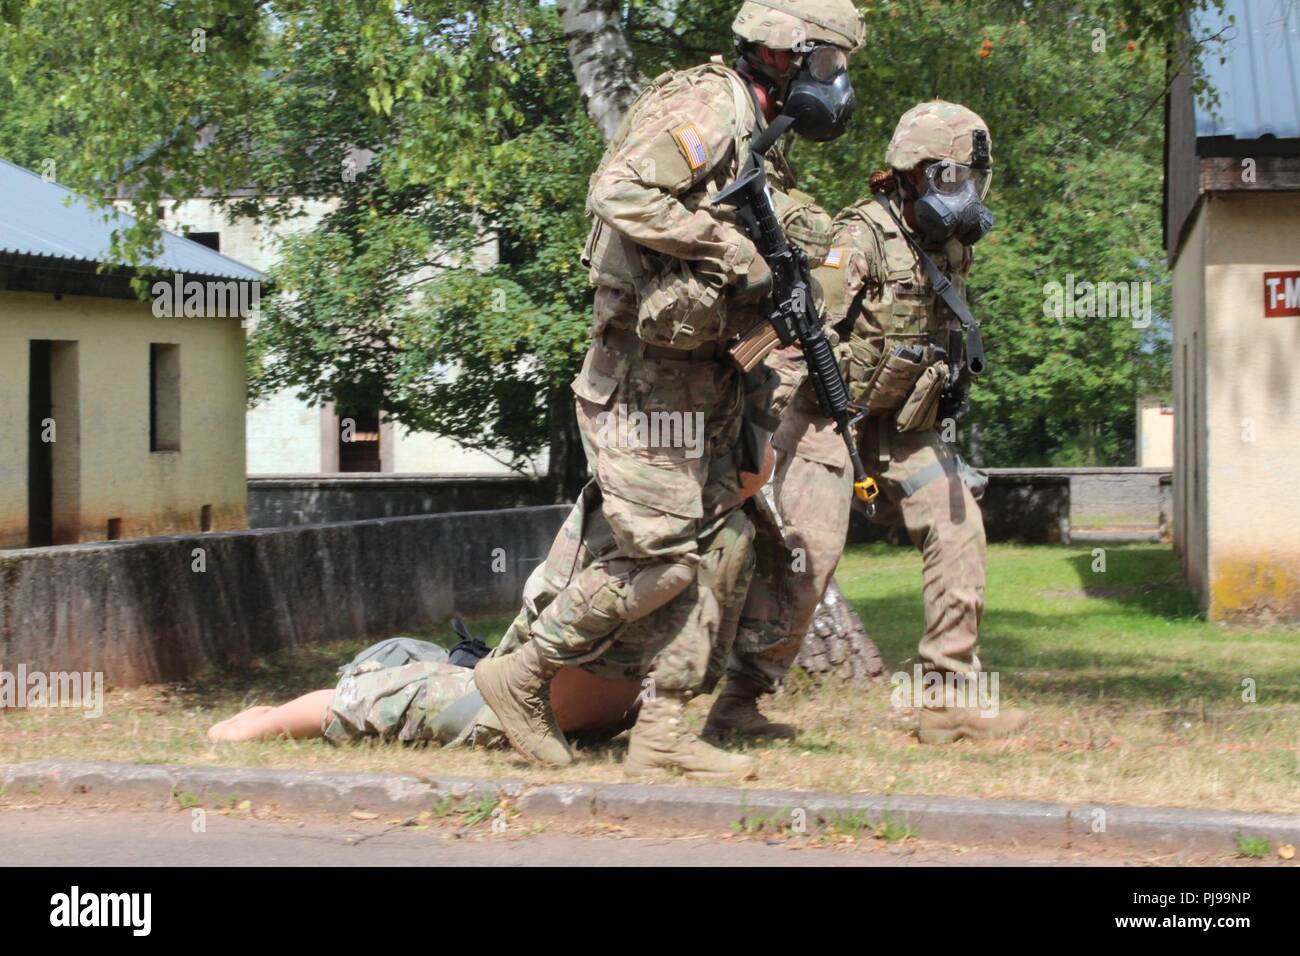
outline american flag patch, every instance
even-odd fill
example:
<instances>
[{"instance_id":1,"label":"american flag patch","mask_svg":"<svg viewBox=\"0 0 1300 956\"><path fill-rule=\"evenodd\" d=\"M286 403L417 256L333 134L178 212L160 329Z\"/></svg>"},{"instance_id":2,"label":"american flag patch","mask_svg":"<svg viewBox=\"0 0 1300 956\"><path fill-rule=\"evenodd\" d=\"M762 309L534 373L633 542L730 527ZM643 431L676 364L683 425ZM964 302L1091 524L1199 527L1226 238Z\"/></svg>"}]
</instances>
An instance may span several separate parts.
<instances>
[{"instance_id":1,"label":"american flag patch","mask_svg":"<svg viewBox=\"0 0 1300 956\"><path fill-rule=\"evenodd\" d=\"M674 135L682 149L692 171L696 170L704 166L708 160L707 149L696 127L692 124L688 124L674 131Z\"/></svg>"},{"instance_id":2,"label":"american flag patch","mask_svg":"<svg viewBox=\"0 0 1300 956\"><path fill-rule=\"evenodd\" d=\"M842 267L843 248L832 248L827 254L823 264L829 267L838 269Z\"/></svg>"}]
</instances>

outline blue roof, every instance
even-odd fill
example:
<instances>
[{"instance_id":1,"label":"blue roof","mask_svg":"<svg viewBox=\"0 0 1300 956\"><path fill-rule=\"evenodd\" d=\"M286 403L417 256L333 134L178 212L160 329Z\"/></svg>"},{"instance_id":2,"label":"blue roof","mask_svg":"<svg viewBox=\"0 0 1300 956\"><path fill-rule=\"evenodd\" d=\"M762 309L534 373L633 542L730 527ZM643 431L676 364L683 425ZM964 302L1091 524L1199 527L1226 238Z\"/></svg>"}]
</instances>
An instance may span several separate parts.
<instances>
[{"instance_id":1,"label":"blue roof","mask_svg":"<svg viewBox=\"0 0 1300 956\"><path fill-rule=\"evenodd\" d=\"M1201 53L1204 73L1220 97L1213 116L1200 102L1196 106L1196 133L1197 137L1224 136L1250 141L1268 135L1280 138L1300 138L1300 7L1291 0L1226 0L1222 12L1207 8L1194 15L1192 34L1200 40L1222 33L1223 42L1208 42Z\"/></svg>"},{"instance_id":2,"label":"blue roof","mask_svg":"<svg viewBox=\"0 0 1300 956\"><path fill-rule=\"evenodd\" d=\"M0 254L12 254L97 264L113 261L108 258L112 232L130 227L136 220L120 211L94 209L77 194L28 170L0 159ZM144 266L162 273L181 273L214 278L260 281L264 278L260 272L189 239L163 231L161 251Z\"/></svg>"}]
</instances>

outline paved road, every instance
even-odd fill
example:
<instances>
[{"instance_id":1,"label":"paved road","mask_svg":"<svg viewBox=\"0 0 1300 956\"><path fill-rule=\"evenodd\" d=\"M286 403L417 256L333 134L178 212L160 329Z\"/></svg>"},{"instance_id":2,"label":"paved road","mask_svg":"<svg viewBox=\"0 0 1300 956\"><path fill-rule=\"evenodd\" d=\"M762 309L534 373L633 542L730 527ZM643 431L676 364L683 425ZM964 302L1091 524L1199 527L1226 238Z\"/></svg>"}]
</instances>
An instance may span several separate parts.
<instances>
[{"instance_id":1,"label":"paved road","mask_svg":"<svg viewBox=\"0 0 1300 956\"><path fill-rule=\"evenodd\" d=\"M448 824L419 829L387 826L383 821L320 818L286 820L205 814L206 832L193 832L191 812L97 810L46 806L35 808L0 808L0 865L123 866L519 866L542 865L593 866L863 866L868 867L1000 865L1061 866L1134 862L1071 851L968 851L922 845L884 845L869 841L858 847L834 848L772 845L758 839L728 840L721 836L671 837L632 834L596 835L550 829L530 834L518 829L495 834L481 826L468 833Z\"/></svg>"}]
</instances>

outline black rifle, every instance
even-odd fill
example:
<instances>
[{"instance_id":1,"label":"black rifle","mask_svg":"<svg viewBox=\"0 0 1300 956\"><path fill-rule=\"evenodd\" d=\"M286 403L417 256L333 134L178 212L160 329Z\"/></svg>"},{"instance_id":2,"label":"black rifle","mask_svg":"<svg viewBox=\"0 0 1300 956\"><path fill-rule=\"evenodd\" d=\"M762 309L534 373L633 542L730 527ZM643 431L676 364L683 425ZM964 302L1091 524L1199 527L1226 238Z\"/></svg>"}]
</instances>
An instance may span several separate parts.
<instances>
[{"instance_id":1,"label":"black rifle","mask_svg":"<svg viewBox=\"0 0 1300 956\"><path fill-rule=\"evenodd\" d=\"M854 439L847 388L819 316L813 308L811 275L804 252L788 242L768 192L764 156L793 120L782 115L752 142L750 159L735 181L714 198L713 205L732 204L772 274L772 310L769 320L783 348L798 340L812 381L820 410L835 423L836 430L844 439L853 468L855 496L869 504L879 493L875 480L866 474Z\"/></svg>"}]
</instances>

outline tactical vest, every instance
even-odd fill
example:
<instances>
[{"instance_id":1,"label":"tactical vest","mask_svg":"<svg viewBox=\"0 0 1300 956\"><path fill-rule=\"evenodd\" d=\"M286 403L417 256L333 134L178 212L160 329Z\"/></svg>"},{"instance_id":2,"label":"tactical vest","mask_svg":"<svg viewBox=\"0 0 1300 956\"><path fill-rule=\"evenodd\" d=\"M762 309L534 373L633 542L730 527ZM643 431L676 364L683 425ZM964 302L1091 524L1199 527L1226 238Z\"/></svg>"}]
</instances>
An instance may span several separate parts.
<instances>
[{"instance_id":1,"label":"tactical vest","mask_svg":"<svg viewBox=\"0 0 1300 956\"><path fill-rule=\"evenodd\" d=\"M901 431L932 427L933 421L925 422L927 412L937 405L938 393L950 373L946 360L951 331L960 327L960 320L936 293L920 262L895 222L875 201L868 198L846 209L836 218L837 225L853 219L865 225L869 268L852 303L842 303L841 320L856 311L851 328L842 320L839 327L848 337L848 366L846 373L852 402L866 404L872 415L896 414ZM959 293L964 295L970 250L954 239L932 256ZM928 405L920 410L920 418L902 416L908 403ZM899 347L916 350L917 361L899 358L895 353ZM921 383L935 394L913 395Z\"/></svg>"}]
</instances>

